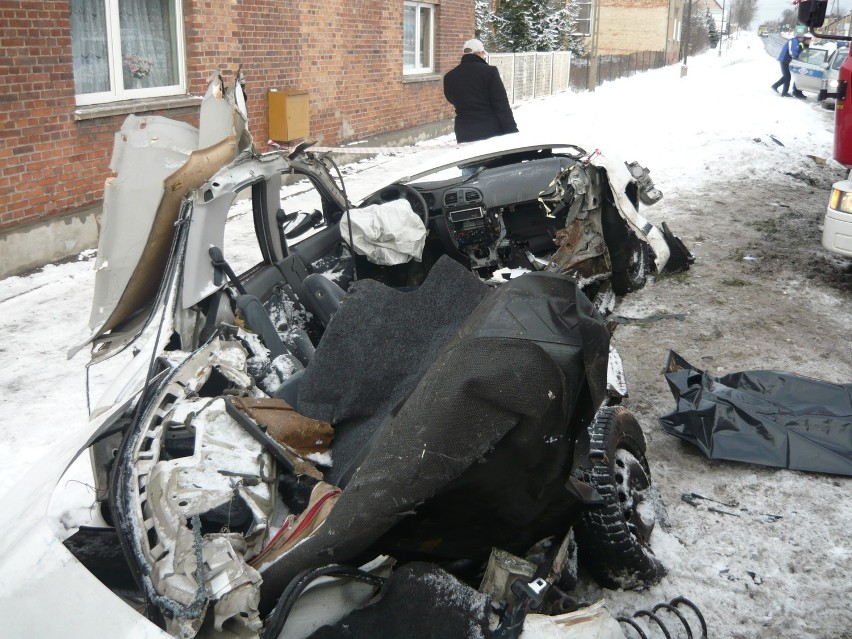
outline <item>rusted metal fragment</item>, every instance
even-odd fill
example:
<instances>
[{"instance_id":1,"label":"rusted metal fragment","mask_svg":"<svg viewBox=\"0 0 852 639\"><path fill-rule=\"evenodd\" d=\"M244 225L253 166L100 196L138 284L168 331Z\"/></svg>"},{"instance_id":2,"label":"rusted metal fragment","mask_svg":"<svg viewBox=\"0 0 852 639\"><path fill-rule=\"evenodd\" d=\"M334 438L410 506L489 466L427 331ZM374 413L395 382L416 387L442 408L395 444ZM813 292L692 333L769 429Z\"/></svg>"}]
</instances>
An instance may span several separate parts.
<instances>
[{"instance_id":1,"label":"rusted metal fragment","mask_svg":"<svg viewBox=\"0 0 852 639\"><path fill-rule=\"evenodd\" d=\"M313 453L323 453L328 451L334 434L333 427L327 422L313 419L297 413L285 400L270 398L236 397L233 401L234 405L266 430L269 435L278 442L295 450L303 457Z\"/></svg>"},{"instance_id":2,"label":"rusted metal fragment","mask_svg":"<svg viewBox=\"0 0 852 639\"><path fill-rule=\"evenodd\" d=\"M582 278L591 278L597 275L608 274L611 270L601 228L589 219L577 219L573 223L558 231L556 237L559 247L551 258L552 269L562 274L569 274Z\"/></svg>"},{"instance_id":3,"label":"rusted metal fragment","mask_svg":"<svg viewBox=\"0 0 852 639\"><path fill-rule=\"evenodd\" d=\"M611 265L601 223L601 201L592 194L600 190L599 176L576 163L564 171L554 179L548 190L540 195L539 199L550 215L564 226L558 230L555 238L559 248L551 257L547 270L574 277L581 281L610 275Z\"/></svg>"}]
</instances>

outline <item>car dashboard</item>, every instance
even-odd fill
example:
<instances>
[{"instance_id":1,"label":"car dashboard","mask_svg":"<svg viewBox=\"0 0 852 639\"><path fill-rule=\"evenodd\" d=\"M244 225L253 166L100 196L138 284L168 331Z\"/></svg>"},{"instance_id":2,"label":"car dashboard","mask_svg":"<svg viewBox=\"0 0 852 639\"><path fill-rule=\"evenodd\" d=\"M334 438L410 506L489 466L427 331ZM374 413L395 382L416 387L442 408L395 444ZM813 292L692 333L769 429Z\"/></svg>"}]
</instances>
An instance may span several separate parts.
<instances>
[{"instance_id":1,"label":"car dashboard","mask_svg":"<svg viewBox=\"0 0 852 639\"><path fill-rule=\"evenodd\" d=\"M555 234L558 229L556 220L548 215L546 210L539 200L539 196L550 189L555 179L578 161L568 156L553 156L500 166L483 166L474 168L471 175L448 180L415 183L410 185L422 194L430 210L430 226L442 242L444 250L457 258L464 257L476 270L493 269L503 266L525 266L530 254L537 256L551 253L556 249Z\"/></svg>"}]
</instances>

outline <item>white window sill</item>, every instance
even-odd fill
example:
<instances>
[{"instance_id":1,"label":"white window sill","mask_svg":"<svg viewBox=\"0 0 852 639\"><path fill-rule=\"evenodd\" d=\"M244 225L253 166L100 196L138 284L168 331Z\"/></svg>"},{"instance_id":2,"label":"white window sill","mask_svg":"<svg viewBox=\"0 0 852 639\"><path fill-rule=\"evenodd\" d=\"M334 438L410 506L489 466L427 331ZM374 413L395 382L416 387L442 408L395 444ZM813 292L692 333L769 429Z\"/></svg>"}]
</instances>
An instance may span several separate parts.
<instances>
[{"instance_id":1,"label":"white window sill","mask_svg":"<svg viewBox=\"0 0 852 639\"><path fill-rule=\"evenodd\" d=\"M182 108L187 107L198 107L202 100L202 96L184 95L172 96L149 98L145 98L93 105L79 106L74 110L74 121L88 120L148 111Z\"/></svg>"}]
</instances>

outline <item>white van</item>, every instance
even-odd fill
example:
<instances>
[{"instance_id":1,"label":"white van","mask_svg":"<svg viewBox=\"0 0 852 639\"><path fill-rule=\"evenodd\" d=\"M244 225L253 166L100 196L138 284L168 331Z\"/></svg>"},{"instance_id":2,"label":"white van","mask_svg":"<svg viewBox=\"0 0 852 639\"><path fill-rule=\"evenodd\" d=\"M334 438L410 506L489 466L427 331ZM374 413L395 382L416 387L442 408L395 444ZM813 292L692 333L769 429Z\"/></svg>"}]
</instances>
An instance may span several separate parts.
<instances>
[{"instance_id":1,"label":"white van","mask_svg":"<svg viewBox=\"0 0 852 639\"><path fill-rule=\"evenodd\" d=\"M822 241L824 248L832 252L852 258L852 174L845 180L834 183L824 223Z\"/></svg>"}]
</instances>

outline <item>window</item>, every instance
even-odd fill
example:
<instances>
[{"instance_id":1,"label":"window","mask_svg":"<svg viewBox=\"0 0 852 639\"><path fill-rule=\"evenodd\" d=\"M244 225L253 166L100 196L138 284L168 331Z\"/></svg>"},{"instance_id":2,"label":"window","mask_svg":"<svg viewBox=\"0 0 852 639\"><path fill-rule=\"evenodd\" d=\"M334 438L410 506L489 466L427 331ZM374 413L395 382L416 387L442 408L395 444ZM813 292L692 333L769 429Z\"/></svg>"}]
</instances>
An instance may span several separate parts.
<instances>
[{"instance_id":1,"label":"window","mask_svg":"<svg viewBox=\"0 0 852 639\"><path fill-rule=\"evenodd\" d=\"M404 74L427 73L432 72L434 67L433 45L434 39L434 5L427 3L406 1L404 5L403 22L403 50Z\"/></svg>"},{"instance_id":2,"label":"window","mask_svg":"<svg viewBox=\"0 0 852 639\"><path fill-rule=\"evenodd\" d=\"M253 210L255 205L253 185L248 185L238 191L230 206L225 223L222 251L232 269L238 274L242 274L255 266L264 262L262 253L253 224Z\"/></svg>"},{"instance_id":3,"label":"window","mask_svg":"<svg viewBox=\"0 0 852 639\"><path fill-rule=\"evenodd\" d=\"M815 65L824 65L827 59L829 52L825 49L814 48L810 49L803 49L798 59L802 62Z\"/></svg>"},{"instance_id":4,"label":"window","mask_svg":"<svg viewBox=\"0 0 852 639\"><path fill-rule=\"evenodd\" d=\"M592 0L571 0L570 5L576 12L576 18L571 35L578 36L592 36Z\"/></svg>"},{"instance_id":5,"label":"window","mask_svg":"<svg viewBox=\"0 0 852 639\"><path fill-rule=\"evenodd\" d=\"M70 0L70 15L73 67L77 105L86 105L145 97L154 97L184 93L183 38L181 0Z\"/></svg>"}]
</instances>

